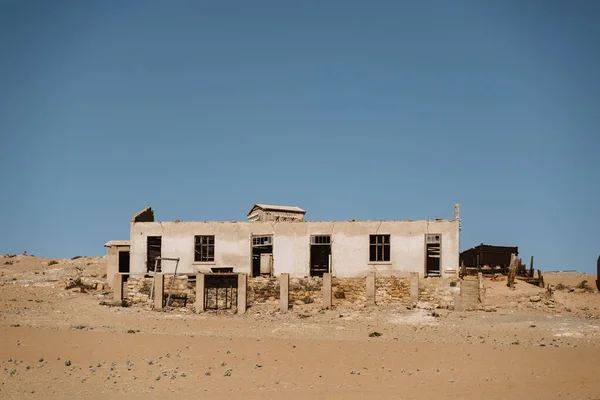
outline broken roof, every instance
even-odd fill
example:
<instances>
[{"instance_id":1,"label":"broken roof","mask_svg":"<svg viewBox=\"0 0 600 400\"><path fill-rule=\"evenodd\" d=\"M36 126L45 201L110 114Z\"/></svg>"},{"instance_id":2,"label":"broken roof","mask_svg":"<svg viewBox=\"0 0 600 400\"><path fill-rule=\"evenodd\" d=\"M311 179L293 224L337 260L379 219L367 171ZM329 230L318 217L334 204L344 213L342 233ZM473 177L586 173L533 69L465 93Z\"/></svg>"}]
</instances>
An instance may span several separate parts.
<instances>
[{"instance_id":1,"label":"broken roof","mask_svg":"<svg viewBox=\"0 0 600 400\"><path fill-rule=\"evenodd\" d=\"M104 244L104 247L109 247L126 246L130 246L130 241L128 240L112 240Z\"/></svg>"},{"instance_id":2,"label":"broken roof","mask_svg":"<svg viewBox=\"0 0 600 400\"><path fill-rule=\"evenodd\" d=\"M257 203L252 207L248 213L249 215L257 208L267 211L280 211L285 212L300 213L305 214L306 212L305 210L299 207L295 206L278 205L266 204Z\"/></svg>"}]
</instances>

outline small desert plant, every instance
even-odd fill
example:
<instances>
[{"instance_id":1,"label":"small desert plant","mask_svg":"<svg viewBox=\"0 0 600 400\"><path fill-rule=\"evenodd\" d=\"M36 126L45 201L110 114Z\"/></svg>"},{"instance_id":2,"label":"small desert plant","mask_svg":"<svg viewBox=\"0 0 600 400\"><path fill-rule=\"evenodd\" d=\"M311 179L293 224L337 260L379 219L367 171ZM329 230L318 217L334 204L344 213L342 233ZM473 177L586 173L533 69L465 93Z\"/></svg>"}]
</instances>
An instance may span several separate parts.
<instances>
[{"instance_id":1,"label":"small desert plant","mask_svg":"<svg viewBox=\"0 0 600 400\"><path fill-rule=\"evenodd\" d=\"M586 280L584 280L580 282L576 287L579 289L587 289L588 285L587 287L587 283L588 281Z\"/></svg>"},{"instance_id":2,"label":"small desert plant","mask_svg":"<svg viewBox=\"0 0 600 400\"><path fill-rule=\"evenodd\" d=\"M4 265L12 265L15 263L11 260L7 261L6 262L5 260Z\"/></svg>"},{"instance_id":3,"label":"small desert plant","mask_svg":"<svg viewBox=\"0 0 600 400\"><path fill-rule=\"evenodd\" d=\"M564 290L566 288L564 284L560 283L559 283L555 286L555 290Z\"/></svg>"},{"instance_id":4,"label":"small desert plant","mask_svg":"<svg viewBox=\"0 0 600 400\"><path fill-rule=\"evenodd\" d=\"M48 266L56 265L59 263L55 260L52 260L48 262Z\"/></svg>"},{"instance_id":5,"label":"small desert plant","mask_svg":"<svg viewBox=\"0 0 600 400\"><path fill-rule=\"evenodd\" d=\"M75 325L74 324L73 329L79 330L82 330L87 328L87 326L85 325L79 324L81 325Z\"/></svg>"},{"instance_id":6,"label":"small desert plant","mask_svg":"<svg viewBox=\"0 0 600 400\"><path fill-rule=\"evenodd\" d=\"M455 281L451 281L450 283L450 287L455 287L457 286L457 282Z\"/></svg>"},{"instance_id":7,"label":"small desert plant","mask_svg":"<svg viewBox=\"0 0 600 400\"><path fill-rule=\"evenodd\" d=\"M369 337L379 337L383 335L382 333L375 331L370 333L369 332Z\"/></svg>"}]
</instances>

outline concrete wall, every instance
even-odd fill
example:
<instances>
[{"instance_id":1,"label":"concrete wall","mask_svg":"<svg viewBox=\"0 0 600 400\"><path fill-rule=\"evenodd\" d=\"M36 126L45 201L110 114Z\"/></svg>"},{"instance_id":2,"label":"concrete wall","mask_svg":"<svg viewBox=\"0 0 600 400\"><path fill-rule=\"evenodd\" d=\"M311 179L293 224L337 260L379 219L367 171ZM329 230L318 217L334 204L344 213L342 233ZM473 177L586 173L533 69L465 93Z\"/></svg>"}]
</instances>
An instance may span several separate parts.
<instances>
[{"instance_id":1,"label":"concrete wall","mask_svg":"<svg viewBox=\"0 0 600 400\"><path fill-rule=\"evenodd\" d=\"M422 220L418 221L346 221L324 222L140 222L131 224L130 246L131 250L131 273L144 273L146 269L146 236L162 236L162 257L181 258L177 272L186 273L209 272L211 267L233 267L235 272L251 274L251 235L273 235L274 274L289 273L292 277L309 276L310 235L332 235L332 273L338 277L353 277L364 276L371 271L376 271L379 276L408 276L410 272L417 272L422 276L425 270L425 234L442 234L442 248L441 271L444 276L456 276L458 271L459 250L458 241L458 220ZM373 263L369 261L369 234L391 234L391 262ZM215 235L215 261L208 263L194 262L194 235ZM163 261L162 269L165 274L173 271L175 262ZM445 270L454 270L450 275Z\"/></svg>"}]
</instances>

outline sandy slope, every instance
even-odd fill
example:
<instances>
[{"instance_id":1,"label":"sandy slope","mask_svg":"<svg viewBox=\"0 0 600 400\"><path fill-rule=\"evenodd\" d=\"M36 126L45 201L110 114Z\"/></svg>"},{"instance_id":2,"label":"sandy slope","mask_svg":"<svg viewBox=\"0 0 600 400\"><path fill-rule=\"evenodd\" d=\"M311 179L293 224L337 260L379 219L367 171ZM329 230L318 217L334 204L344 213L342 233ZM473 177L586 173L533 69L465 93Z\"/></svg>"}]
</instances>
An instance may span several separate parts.
<instances>
[{"instance_id":1,"label":"sandy slope","mask_svg":"<svg viewBox=\"0 0 600 400\"><path fill-rule=\"evenodd\" d=\"M407 310L401 307L345 307L322 311L308 305L283 314L267 306L252 306L246 315L208 314L199 315L176 311L165 313L151 311L143 307L120 308L100 306L99 302L111 295L98 292L78 293L64 289L63 281L80 273L90 279L101 279L105 267L101 258L62 260L56 265L47 266L49 260L21 256L12 258L13 265L5 265L6 258L0 258L0 336L0 398L169 398L252 399L256 398L389 399L469 398L514 399L600 399L600 293L579 291L556 291L552 307L528 300L541 292L538 288L519 282L515 291L509 291L503 282L487 282L487 302L497 311L461 313L438 309L439 318L424 309ZM563 281L573 278L572 287L582 280L568 275L545 279ZM373 330L384 334L379 337L368 337ZM591 285L596 279L588 276Z\"/></svg>"}]
</instances>

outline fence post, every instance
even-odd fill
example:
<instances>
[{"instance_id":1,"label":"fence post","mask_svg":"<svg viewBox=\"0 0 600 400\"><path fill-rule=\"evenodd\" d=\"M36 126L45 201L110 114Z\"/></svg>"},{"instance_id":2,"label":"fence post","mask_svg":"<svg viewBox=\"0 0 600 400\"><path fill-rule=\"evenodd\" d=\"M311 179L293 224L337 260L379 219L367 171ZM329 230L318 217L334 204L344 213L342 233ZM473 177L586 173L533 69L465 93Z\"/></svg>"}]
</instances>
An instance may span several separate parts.
<instances>
[{"instance_id":1,"label":"fence post","mask_svg":"<svg viewBox=\"0 0 600 400\"><path fill-rule=\"evenodd\" d=\"M163 307L164 287L164 275L161 273L157 273L155 276L154 299L154 308L159 310L163 310L164 306Z\"/></svg>"},{"instance_id":2,"label":"fence post","mask_svg":"<svg viewBox=\"0 0 600 400\"><path fill-rule=\"evenodd\" d=\"M196 276L196 294L195 307L196 313L200 313L205 311L205 274L199 272Z\"/></svg>"},{"instance_id":3,"label":"fence post","mask_svg":"<svg viewBox=\"0 0 600 400\"><path fill-rule=\"evenodd\" d=\"M289 307L289 273L282 273L280 276L280 307L281 311L288 311Z\"/></svg>"},{"instance_id":4,"label":"fence post","mask_svg":"<svg viewBox=\"0 0 600 400\"><path fill-rule=\"evenodd\" d=\"M237 303L237 312L240 314L245 314L247 307L247 274L242 273L238 275Z\"/></svg>"},{"instance_id":5,"label":"fence post","mask_svg":"<svg viewBox=\"0 0 600 400\"><path fill-rule=\"evenodd\" d=\"M368 305L375 305L376 303L376 286L375 273L370 271L367 275L366 280L366 301Z\"/></svg>"},{"instance_id":6,"label":"fence post","mask_svg":"<svg viewBox=\"0 0 600 400\"><path fill-rule=\"evenodd\" d=\"M411 272L410 275L410 294L411 302L414 304L418 303L419 283L419 276L418 272Z\"/></svg>"},{"instance_id":7,"label":"fence post","mask_svg":"<svg viewBox=\"0 0 600 400\"><path fill-rule=\"evenodd\" d=\"M323 276L323 284L322 288L323 300L323 307L329 310L332 306L332 277L331 273L324 273Z\"/></svg>"},{"instance_id":8,"label":"fence post","mask_svg":"<svg viewBox=\"0 0 600 400\"><path fill-rule=\"evenodd\" d=\"M123 275L119 273L116 273L113 278L113 290L114 288L113 296L113 300L116 302L121 303L123 300Z\"/></svg>"}]
</instances>

